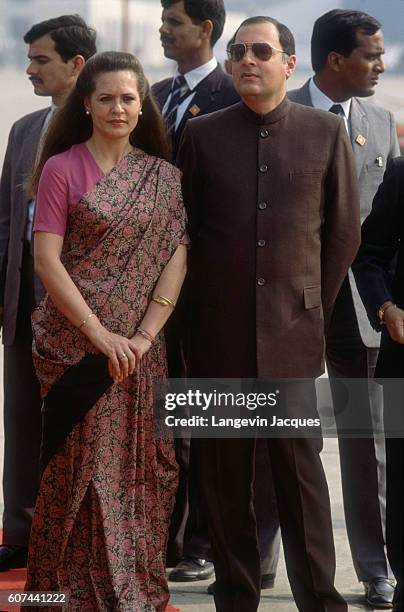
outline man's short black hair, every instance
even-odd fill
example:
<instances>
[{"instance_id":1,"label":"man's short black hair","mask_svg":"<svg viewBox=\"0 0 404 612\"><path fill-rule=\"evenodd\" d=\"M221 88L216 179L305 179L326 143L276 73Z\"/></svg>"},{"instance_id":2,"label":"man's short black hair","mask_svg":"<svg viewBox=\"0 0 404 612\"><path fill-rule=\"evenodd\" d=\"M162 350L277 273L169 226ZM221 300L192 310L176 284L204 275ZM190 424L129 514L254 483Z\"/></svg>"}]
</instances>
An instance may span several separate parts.
<instances>
[{"instance_id":1,"label":"man's short black hair","mask_svg":"<svg viewBox=\"0 0 404 612\"><path fill-rule=\"evenodd\" d=\"M96 34L95 30L89 27L81 16L76 15L65 15L40 22L32 26L28 32L24 35L24 42L29 44L49 33L55 44L55 49L65 63L76 55L82 55L86 60L96 53Z\"/></svg>"},{"instance_id":2,"label":"man's short black hair","mask_svg":"<svg viewBox=\"0 0 404 612\"><path fill-rule=\"evenodd\" d=\"M381 24L373 17L361 11L335 9L326 13L316 20L313 29L311 41L311 52L312 66L315 73L320 72L326 65L329 53L336 52L347 57L358 46L357 33L360 32L370 36L374 35L381 28Z\"/></svg>"},{"instance_id":3,"label":"man's short black hair","mask_svg":"<svg viewBox=\"0 0 404 612\"><path fill-rule=\"evenodd\" d=\"M226 45L226 51L228 52L230 49L231 45L235 43L236 32L233 35L228 41Z\"/></svg>"},{"instance_id":4,"label":"man's short black hair","mask_svg":"<svg viewBox=\"0 0 404 612\"><path fill-rule=\"evenodd\" d=\"M184 8L187 15L191 18L194 23L199 23L206 20L212 21L213 27L211 38L211 46L213 47L222 35L225 22L226 14L223 0L184 0ZM170 8L174 4L181 0L161 0L161 4L164 9Z\"/></svg>"},{"instance_id":5,"label":"man's short black hair","mask_svg":"<svg viewBox=\"0 0 404 612\"><path fill-rule=\"evenodd\" d=\"M241 27L262 23L270 23L274 25L278 31L280 44L282 49L286 54L291 55L295 55L295 41L294 37L292 33L287 26L273 18L266 16L256 16L245 19L240 25L235 34L234 39Z\"/></svg>"}]
</instances>

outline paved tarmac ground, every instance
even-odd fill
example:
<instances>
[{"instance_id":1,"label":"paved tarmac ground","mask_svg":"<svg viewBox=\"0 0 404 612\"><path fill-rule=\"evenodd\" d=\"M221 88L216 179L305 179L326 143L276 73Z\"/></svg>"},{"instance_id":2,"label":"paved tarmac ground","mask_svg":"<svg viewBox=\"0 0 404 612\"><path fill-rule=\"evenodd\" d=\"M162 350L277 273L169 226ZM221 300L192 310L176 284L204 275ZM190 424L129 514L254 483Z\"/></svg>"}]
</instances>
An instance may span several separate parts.
<instances>
[{"instance_id":1,"label":"paved tarmac ground","mask_svg":"<svg viewBox=\"0 0 404 612\"><path fill-rule=\"evenodd\" d=\"M336 583L338 588L349 604L349 611L360 610L370 610L363 601L363 586L358 582L353 568L347 539L343 512L337 439L325 439L322 457L329 485L331 499L335 542L337 557L337 570ZM170 603L174 606L180 608L181 612L215 612L213 597L207 594L206 589L210 581L189 583L170 583L171 597ZM261 603L259 608L259 612L295 612L297 609L293 601L287 578L283 555L281 555L276 581L275 588L262 591ZM4 439L2 425L0 431L0 480L2 477L3 443ZM0 351L0 410L1 416L3 407L2 394L2 351ZM2 493L0 489L0 511L2 514Z\"/></svg>"}]
</instances>

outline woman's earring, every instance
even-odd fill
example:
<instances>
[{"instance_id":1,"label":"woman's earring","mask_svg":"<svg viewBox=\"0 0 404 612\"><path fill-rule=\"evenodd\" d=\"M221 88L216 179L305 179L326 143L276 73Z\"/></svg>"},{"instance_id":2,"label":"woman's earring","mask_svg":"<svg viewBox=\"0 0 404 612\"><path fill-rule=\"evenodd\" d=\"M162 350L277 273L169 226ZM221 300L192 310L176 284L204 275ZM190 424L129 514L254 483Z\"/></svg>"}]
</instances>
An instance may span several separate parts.
<instances>
[{"instance_id":1,"label":"woman's earring","mask_svg":"<svg viewBox=\"0 0 404 612\"><path fill-rule=\"evenodd\" d=\"M85 109L85 111L86 115L90 115L90 110L89 109Z\"/></svg>"},{"instance_id":2,"label":"woman's earring","mask_svg":"<svg viewBox=\"0 0 404 612\"><path fill-rule=\"evenodd\" d=\"M141 109L139 112L140 117L142 115L143 113L143 112Z\"/></svg>"}]
</instances>

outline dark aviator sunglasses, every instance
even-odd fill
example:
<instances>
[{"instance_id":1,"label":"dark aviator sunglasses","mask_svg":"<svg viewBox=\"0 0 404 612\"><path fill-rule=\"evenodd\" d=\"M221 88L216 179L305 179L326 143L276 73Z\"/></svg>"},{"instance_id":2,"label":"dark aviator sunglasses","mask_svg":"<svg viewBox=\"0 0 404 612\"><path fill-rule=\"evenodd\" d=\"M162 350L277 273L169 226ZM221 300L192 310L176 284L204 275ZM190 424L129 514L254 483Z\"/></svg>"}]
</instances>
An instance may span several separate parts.
<instances>
[{"instance_id":1,"label":"dark aviator sunglasses","mask_svg":"<svg viewBox=\"0 0 404 612\"><path fill-rule=\"evenodd\" d=\"M248 49L251 49L256 58L263 61L268 61L276 51L288 55L285 51L276 48L266 42L252 42L250 43L234 43L229 46L227 53L230 60L234 62L238 62L242 60L246 54Z\"/></svg>"}]
</instances>

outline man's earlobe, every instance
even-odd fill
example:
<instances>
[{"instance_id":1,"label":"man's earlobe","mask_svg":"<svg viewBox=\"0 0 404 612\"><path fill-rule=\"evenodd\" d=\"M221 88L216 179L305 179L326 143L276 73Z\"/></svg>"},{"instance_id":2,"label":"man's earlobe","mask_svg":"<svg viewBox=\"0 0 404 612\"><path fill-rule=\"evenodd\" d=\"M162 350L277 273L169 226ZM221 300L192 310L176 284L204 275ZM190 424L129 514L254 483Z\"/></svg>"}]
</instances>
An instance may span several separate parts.
<instances>
[{"instance_id":1,"label":"man's earlobe","mask_svg":"<svg viewBox=\"0 0 404 612\"><path fill-rule=\"evenodd\" d=\"M202 34L205 39L211 39L212 34L213 30L213 22L210 20L204 20L201 25L202 29Z\"/></svg>"},{"instance_id":2,"label":"man's earlobe","mask_svg":"<svg viewBox=\"0 0 404 612\"><path fill-rule=\"evenodd\" d=\"M336 52L332 52L328 55L327 62L327 63L330 69L336 72L340 72L340 66L342 59L343 61L343 56Z\"/></svg>"},{"instance_id":3,"label":"man's earlobe","mask_svg":"<svg viewBox=\"0 0 404 612\"><path fill-rule=\"evenodd\" d=\"M287 63L286 72L286 79L290 78L290 77L293 73L296 67L297 59L296 55L292 54L294 55L287 56L286 54L286 65Z\"/></svg>"},{"instance_id":4,"label":"man's earlobe","mask_svg":"<svg viewBox=\"0 0 404 612\"><path fill-rule=\"evenodd\" d=\"M83 67L85 63L85 58L81 55L77 54L73 59L73 65L74 73L77 74L80 72Z\"/></svg>"}]
</instances>

